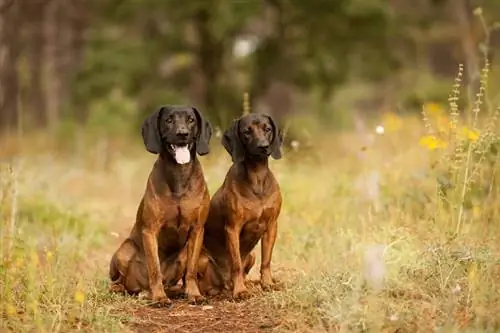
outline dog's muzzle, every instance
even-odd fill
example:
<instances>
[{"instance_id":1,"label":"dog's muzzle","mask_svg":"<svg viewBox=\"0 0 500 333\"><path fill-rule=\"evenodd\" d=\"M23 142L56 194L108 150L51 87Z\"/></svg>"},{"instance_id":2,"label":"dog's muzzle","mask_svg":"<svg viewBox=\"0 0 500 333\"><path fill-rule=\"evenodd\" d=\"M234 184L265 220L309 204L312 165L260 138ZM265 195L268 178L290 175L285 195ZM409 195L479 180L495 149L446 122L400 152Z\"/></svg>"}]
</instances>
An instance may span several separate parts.
<instances>
[{"instance_id":1,"label":"dog's muzzle","mask_svg":"<svg viewBox=\"0 0 500 333\"><path fill-rule=\"evenodd\" d=\"M172 151L172 154L174 158L178 164L185 164L190 162L191 160L191 156L190 149L192 146L192 144L177 145L171 144L169 146Z\"/></svg>"}]
</instances>

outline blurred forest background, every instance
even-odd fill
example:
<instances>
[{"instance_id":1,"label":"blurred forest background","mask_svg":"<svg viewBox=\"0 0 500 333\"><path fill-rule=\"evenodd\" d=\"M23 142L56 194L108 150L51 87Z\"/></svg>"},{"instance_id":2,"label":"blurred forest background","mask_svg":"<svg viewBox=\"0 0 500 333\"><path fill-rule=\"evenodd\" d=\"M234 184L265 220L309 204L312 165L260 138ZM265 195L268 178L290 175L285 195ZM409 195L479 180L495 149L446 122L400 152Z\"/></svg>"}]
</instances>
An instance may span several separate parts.
<instances>
[{"instance_id":1,"label":"blurred forest background","mask_svg":"<svg viewBox=\"0 0 500 333\"><path fill-rule=\"evenodd\" d=\"M0 132L7 133L40 129L50 133L64 128L71 133L77 128L130 134L148 113L160 104L194 104L205 112L214 125L223 127L234 117L241 113L243 94L249 92L253 110L268 112L281 119L289 116L306 117L330 130L351 125L354 117L363 119L377 111L418 112L424 101L446 102L460 62L466 65L466 83L478 80L484 52L491 60L500 57L500 31L494 22L500 12L500 0L191 0L182 2L171 0L0 0L1 35L0 44ZM490 77L490 87L500 87L500 78ZM487 22L482 22L473 11L480 7Z\"/></svg>"},{"instance_id":2,"label":"blurred forest background","mask_svg":"<svg viewBox=\"0 0 500 333\"><path fill-rule=\"evenodd\" d=\"M500 74L500 0L0 0L0 332L132 332L127 327L142 332L164 331L187 332L275 332L500 332L500 177ZM144 151L140 133L141 121L160 104L191 104L197 106L216 127L211 154L201 159L209 191L213 194L222 183L231 161L216 135L241 113L247 92L254 112L270 112L285 128L287 149L283 159L271 163L284 197L278 237L273 255L273 274L287 286L282 291L260 294L245 304L214 300L210 308L192 306L181 300L167 311L145 307L145 300L108 294L108 271L111 255L129 234L155 156ZM258 263L250 274L258 276Z\"/></svg>"}]
</instances>

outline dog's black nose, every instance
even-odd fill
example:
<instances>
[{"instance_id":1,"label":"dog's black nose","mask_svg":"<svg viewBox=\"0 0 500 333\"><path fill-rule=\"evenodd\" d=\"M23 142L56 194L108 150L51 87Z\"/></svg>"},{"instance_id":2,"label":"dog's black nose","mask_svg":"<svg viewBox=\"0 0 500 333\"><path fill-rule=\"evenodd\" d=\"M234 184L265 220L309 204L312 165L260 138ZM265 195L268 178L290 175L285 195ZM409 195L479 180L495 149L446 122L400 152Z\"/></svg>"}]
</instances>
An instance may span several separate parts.
<instances>
[{"instance_id":1,"label":"dog's black nose","mask_svg":"<svg viewBox=\"0 0 500 333\"><path fill-rule=\"evenodd\" d=\"M269 147L269 143L267 142L259 142L257 145L258 148L264 150L268 149Z\"/></svg>"},{"instance_id":2,"label":"dog's black nose","mask_svg":"<svg viewBox=\"0 0 500 333\"><path fill-rule=\"evenodd\" d=\"M188 136L189 132L187 129L188 128L181 128L176 131L176 136L182 138L186 138Z\"/></svg>"}]
</instances>

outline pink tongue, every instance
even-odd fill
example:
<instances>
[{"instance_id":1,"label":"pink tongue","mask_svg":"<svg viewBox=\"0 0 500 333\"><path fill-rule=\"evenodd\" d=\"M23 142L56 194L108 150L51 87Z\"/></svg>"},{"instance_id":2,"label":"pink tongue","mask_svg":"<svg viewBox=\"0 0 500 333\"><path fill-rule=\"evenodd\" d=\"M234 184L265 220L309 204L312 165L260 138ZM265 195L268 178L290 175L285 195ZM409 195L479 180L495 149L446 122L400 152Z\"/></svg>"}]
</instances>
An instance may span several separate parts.
<instances>
[{"instance_id":1,"label":"pink tongue","mask_svg":"<svg viewBox=\"0 0 500 333\"><path fill-rule=\"evenodd\" d=\"M175 147L174 148L174 157L177 163L180 164L185 164L189 162L190 162L190 154L189 150L187 146L179 147L181 146L177 146Z\"/></svg>"}]
</instances>

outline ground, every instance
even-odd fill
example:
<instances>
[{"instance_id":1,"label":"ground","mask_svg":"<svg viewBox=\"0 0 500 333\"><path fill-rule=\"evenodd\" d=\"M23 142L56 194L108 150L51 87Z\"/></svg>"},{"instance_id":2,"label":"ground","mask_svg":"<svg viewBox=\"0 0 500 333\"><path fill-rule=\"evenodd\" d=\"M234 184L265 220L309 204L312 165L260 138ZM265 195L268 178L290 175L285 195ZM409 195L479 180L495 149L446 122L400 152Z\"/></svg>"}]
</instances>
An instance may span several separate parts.
<instances>
[{"instance_id":1,"label":"ground","mask_svg":"<svg viewBox=\"0 0 500 333\"><path fill-rule=\"evenodd\" d=\"M133 317L129 327L136 332L239 332L247 333L252 332L270 332L279 325L279 319L272 315L267 305L260 302L258 298L244 302L235 302L225 299L219 299L211 300L210 304L200 306L190 305L185 301L177 301L171 309L157 309L141 306L131 312Z\"/></svg>"},{"instance_id":2,"label":"ground","mask_svg":"<svg viewBox=\"0 0 500 333\"><path fill-rule=\"evenodd\" d=\"M279 218L278 237L272 261L273 275L284 284L280 290L265 293L253 282L254 297L247 301L234 302L229 299L213 299L205 306L191 306L180 298L171 309L152 308L144 300L108 293L108 266L111 256L130 229L155 156L146 152L138 139L87 138L85 142L57 140L48 143L37 137L12 142L4 141L0 154L0 255L0 329L9 332L240 332L478 332L494 332L500 330L500 225L494 222L500 211L500 190L495 176L500 159L489 145L493 136L469 135L458 146L426 136L418 116L396 120L382 133L328 133L300 143L298 151L287 149L283 159L269 163L279 182L283 195L283 208ZM200 158L211 194L220 185L230 164L230 159L215 137L212 152ZM252 280L258 279L259 258L250 275ZM471 152L478 146L483 153Z\"/></svg>"},{"instance_id":3,"label":"ground","mask_svg":"<svg viewBox=\"0 0 500 333\"><path fill-rule=\"evenodd\" d=\"M244 301L234 301L227 294L211 298L203 305L191 305L182 297L173 298L174 304L169 308L160 308L144 304L147 300L133 305L128 304L114 310L118 312L124 311L130 315L130 319L127 323L127 329L136 332L171 332L176 333L199 332L207 333L216 332L239 332L243 333L258 332L269 332L278 327L280 323L278 314L270 308L269 304L262 300L263 293L258 282L258 276L253 272L253 278L246 282L252 297ZM118 233L112 232L121 241L128 231L128 227ZM114 246L109 246L107 254L119 246L119 242L112 242Z\"/></svg>"}]
</instances>

